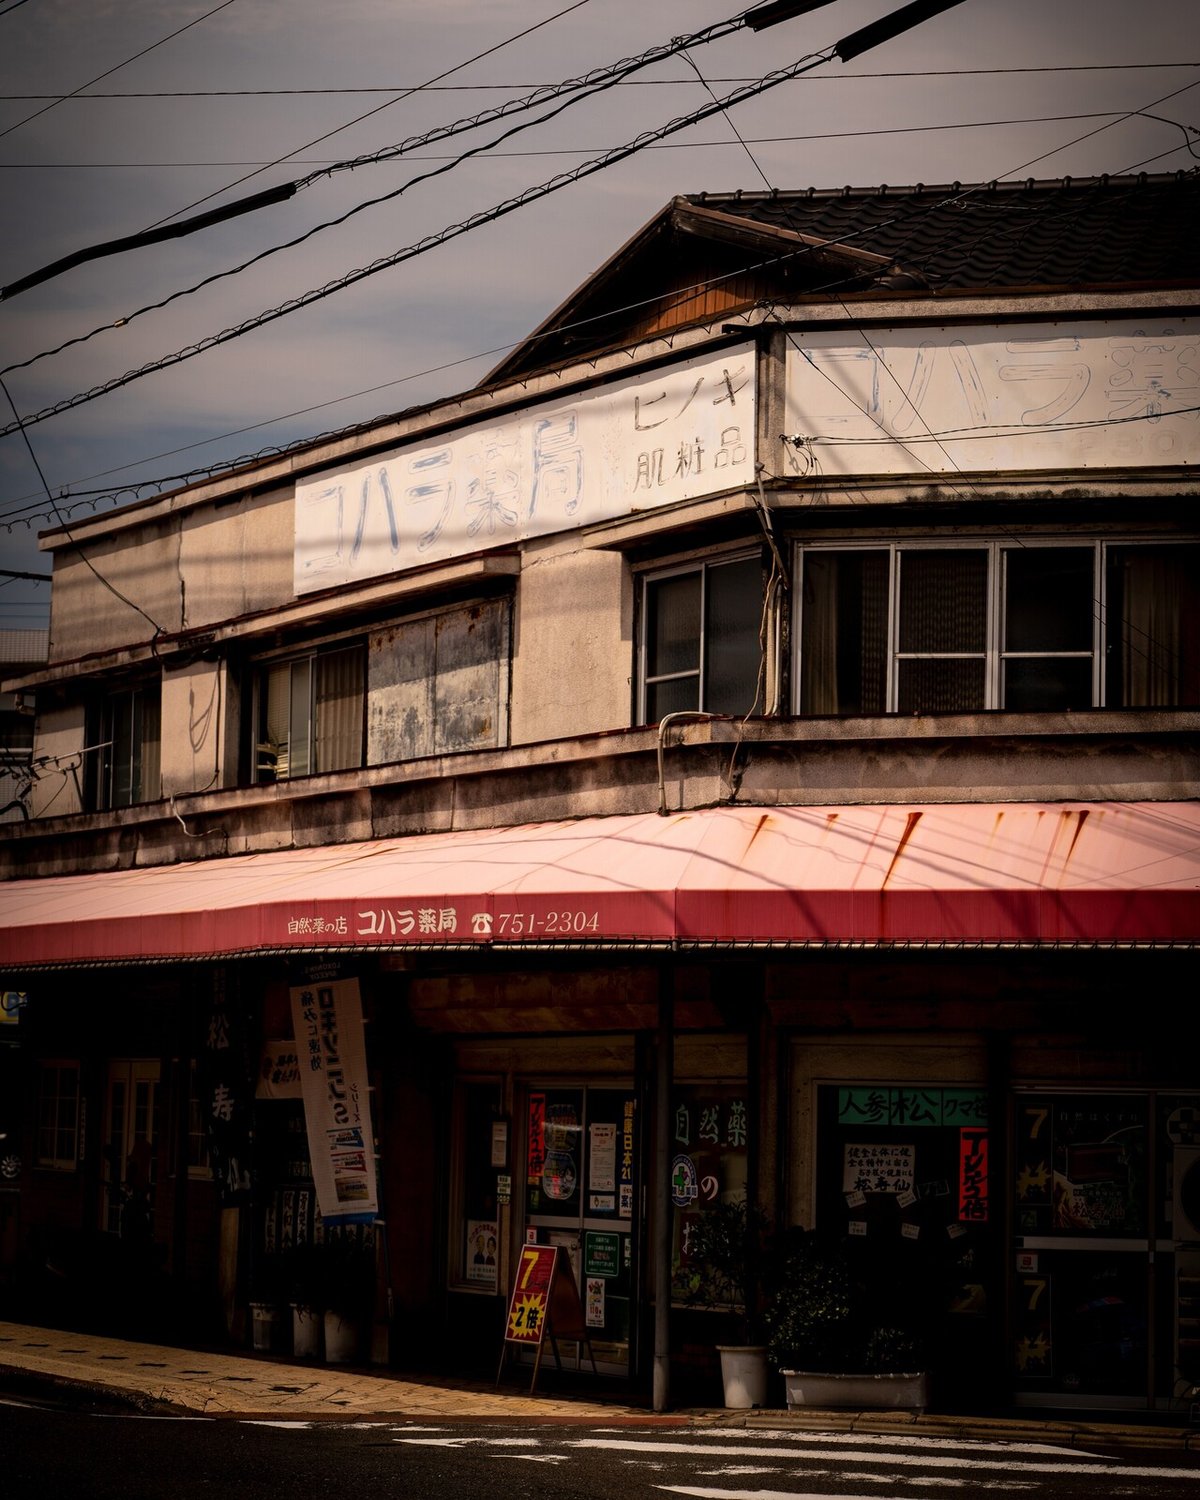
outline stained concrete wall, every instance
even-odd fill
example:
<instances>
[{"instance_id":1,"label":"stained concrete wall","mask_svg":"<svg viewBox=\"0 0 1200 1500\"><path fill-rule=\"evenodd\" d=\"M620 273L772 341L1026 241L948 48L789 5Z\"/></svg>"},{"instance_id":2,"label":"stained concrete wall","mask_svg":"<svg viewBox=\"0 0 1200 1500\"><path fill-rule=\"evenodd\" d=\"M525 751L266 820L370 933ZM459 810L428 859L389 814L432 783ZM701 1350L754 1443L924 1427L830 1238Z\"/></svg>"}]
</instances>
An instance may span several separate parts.
<instances>
[{"instance_id":1,"label":"stained concrete wall","mask_svg":"<svg viewBox=\"0 0 1200 1500\"><path fill-rule=\"evenodd\" d=\"M230 686L226 668L223 663L200 661L175 669L168 668L163 674L161 709L161 772L163 797L207 791L230 784L237 778L228 774L228 730L230 723ZM232 766L236 772L236 750Z\"/></svg>"},{"instance_id":2,"label":"stained concrete wall","mask_svg":"<svg viewBox=\"0 0 1200 1500\"><path fill-rule=\"evenodd\" d=\"M527 549L517 593L512 686L511 744L588 734L629 725L632 696L633 590L627 560L615 552L567 550L560 546Z\"/></svg>"},{"instance_id":3,"label":"stained concrete wall","mask_svg":"<svg viewBox=\"0 0 1200 1500\"><path fill-rule=\"evenodd\" d=\"M84 761L86 715L82 704L73 704L63 707L53 706L39 711L36 725L35 756L50 758L41 768L30 794L30 815L33 819L74 814L81 811L80 789L85 781L87 770Z\"/></svg>"},{"instance_id":4,"label":"stained concrete wall","mask_svg":"<svg viewBox=\"0 0 1200 1500\"><path fill-rule=\"evenodd\" d=\"M432 755L497 747L507 742L510 608L508 599L477 602L463 608L442 611L372 632L368 645L367 718L367 765L378 765Z\"/></svg>"}]
</instances>

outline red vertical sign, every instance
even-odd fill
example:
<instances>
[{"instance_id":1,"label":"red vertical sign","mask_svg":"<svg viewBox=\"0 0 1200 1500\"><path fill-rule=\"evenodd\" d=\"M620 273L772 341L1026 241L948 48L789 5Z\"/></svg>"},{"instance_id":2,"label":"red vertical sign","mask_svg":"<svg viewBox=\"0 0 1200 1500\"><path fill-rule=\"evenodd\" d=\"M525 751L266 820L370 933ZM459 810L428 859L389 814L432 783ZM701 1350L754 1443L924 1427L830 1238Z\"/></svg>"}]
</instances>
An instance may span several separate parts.
<instances>
[{"instance_id":1,"label":"red vertical sign","mask_svg":"<svg viewBox=\"0 0 1200 1500\"><path fill-rule=\"evenodd\" d=\"M530 1186L540 1186L545 1162L546 1149L545 1138L545 1111L546 1107L544 1094L532 1094L529 1099L528 1124L527 1181Z\"/></svg>"},{"instance_id":2,"label":"red vertical sign","mask_svg":"<svg viewBox=\"0 0 1200 1500\"><path fill-rule=\"evenodd\" d=\"M988 1219L988 1133L984 1127L963 1127L959 1133L959 1221L985 1223Z\"/></svg>"}]
</instances>

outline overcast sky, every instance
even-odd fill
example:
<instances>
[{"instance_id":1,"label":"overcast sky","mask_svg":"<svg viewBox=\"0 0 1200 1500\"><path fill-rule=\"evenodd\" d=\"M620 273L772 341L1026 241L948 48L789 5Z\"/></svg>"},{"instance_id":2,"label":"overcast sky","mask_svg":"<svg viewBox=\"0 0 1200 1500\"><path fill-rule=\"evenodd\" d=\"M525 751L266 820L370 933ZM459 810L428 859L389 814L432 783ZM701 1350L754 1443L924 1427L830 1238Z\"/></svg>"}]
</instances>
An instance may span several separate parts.
<instances>
[{"instance_id":1,"label":"overcast sky","mask_svg":"<svg viewBox=\"0 0 1200 1500\"><path fill-rule=\"evenodd\" d=\"M1191 0L969 0L846 66L836 59L606 170L216 348L29 426L25 434L59 506L87 490L109 511L116 487L185 473L466 390L675 194L712 190L889 185L1190 169L1200 166L1200 7ZM482 0L286 0L0 0L0 285L72 253L380 149L734 16L744 7L715 0ZM896 0L841 0L757 36L745 31L693 51L664 63L453 169L255 266L115 328L118 320L400 186L467 147L491 141L516 120L316 181L289 201L177 240L81 265L0 304L0 370L23 419L207 338L451 227L708 101L803 57L896 8ZM24 437L0 437L0 568L49 572L35 533L56 523ZM50 588L0 577L0 628L46 624ZM101 327L106 331L28 366L22 362ZM13 413L0 393L0 427Z\"/></svg>"}]
</instances>

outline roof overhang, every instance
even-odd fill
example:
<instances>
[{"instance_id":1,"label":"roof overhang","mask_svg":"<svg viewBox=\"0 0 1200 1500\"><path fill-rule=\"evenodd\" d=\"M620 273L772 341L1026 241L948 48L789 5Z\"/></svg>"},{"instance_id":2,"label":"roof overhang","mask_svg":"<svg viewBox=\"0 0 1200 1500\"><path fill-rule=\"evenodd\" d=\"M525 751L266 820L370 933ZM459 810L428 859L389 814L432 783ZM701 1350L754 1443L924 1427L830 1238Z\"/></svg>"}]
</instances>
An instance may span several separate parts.
<instances>
[{"instance_id":1,"label":"roof overhang","mask_svg":"<svg viewBox=\"0 0 1200 1500\"><path fill-rule=\"evenodd\" d=\"M659 816L652 813L331 845L83 875L12 881L0 887L0 958L6 970L428 949L780 947L1027 947L1194 946L1200 938L1200 803L1107 803L819 807L724 807Z\"/></svg>"}]
</instances>

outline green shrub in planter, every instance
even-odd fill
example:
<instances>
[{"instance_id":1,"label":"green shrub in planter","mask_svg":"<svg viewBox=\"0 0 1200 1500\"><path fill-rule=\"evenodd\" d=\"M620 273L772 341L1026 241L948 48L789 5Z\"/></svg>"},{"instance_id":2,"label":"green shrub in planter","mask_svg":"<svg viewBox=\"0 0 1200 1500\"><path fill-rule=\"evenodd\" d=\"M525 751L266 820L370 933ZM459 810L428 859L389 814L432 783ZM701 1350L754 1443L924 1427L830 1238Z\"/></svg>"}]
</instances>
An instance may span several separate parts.
<instances>
[{"instance_id":1,"label":"green shrub in planter","mask_svg":"<svg viewBox=\"0 0 1200 1500\"><path fill-rule=\"evenodd\" d=\"M887 1308L878 1304L870 1289L856 1277L843 1245L817 1232L791 1230L780 1255L777 1278L768 1297L765 1317L769 1359L776 1368L825 1372L890 1374L922 1368L924 1358L917 1333L896 1322L893 1300L887 1299Z\"/></svg>"},{"instance_id":2,"label":"green shrub in planter","mask_svg":"<svg viewBox=\"0 0 1200 1500\"><path fill-rule=\"evenodd\" d=\"M770 1279L770 1263L773 1251L771 1224L761 1210L743 1200L717 1202L706 1208L690 1222L687 1259L680 1269L675 1286L689 1306L729 1312L739 1319L745 1344L762 1343L761 1310L765 1283Z\"/></svg>"}]
</instances>

